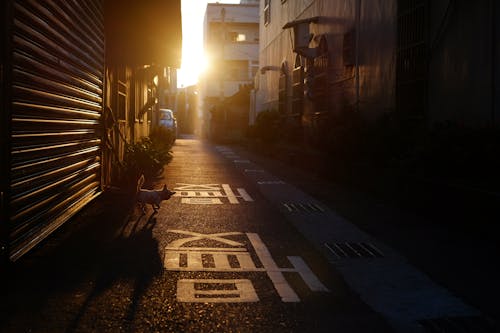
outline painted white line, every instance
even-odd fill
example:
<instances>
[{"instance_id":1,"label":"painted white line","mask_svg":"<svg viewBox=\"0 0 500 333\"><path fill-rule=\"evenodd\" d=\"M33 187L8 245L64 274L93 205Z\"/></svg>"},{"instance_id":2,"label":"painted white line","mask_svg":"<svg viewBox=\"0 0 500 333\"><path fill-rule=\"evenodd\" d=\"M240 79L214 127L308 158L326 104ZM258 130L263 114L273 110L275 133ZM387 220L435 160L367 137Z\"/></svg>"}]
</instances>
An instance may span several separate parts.
<instances>
[{"instance_id":1,"label":"painted white line","mask_svg":"<svg viewBox=\"0 0 500 333\"><path fill-rule=\"evenodd\" d=\"M174 229L170 229L166 232L176 233L178 234L192 236L189 237L178 239L169 243L169 247L179 247L190 242L204 239L216 241L231 246L239 247L243 247L245 244L238 242L228 239L222 237L237 235L243 234L239 232L229 232L209 234L204 234L196 232L188 231Z\"/></svg>"},{"instance_id":2,"label":"painted white line","mask_svg":"<svg viewBox=\"0 0 500 333\"><path fill-rule=\"evenodd\" d=\"M287 184L283 181L258 181L257 183L260 185L280 185Z\"/></svg>"},{"instance_id":3,"label":"painted white line","mask_svg":"<svg viewBox=\"0 0 500 333\"><path fill-rule=\"evenodd\" d=\"M214 303L233 303L254 302L258 302L259 299L250 280L244 279L212 279L208 280L198 279L182 279L177 281L177 300L180 302L191 302ZM214 286L208 290L204 290L196 289L196 285L199 285ZM221 288L230 287L229 290Z\"/></svg>"},{"instance_id":4,"label":"painted white line","mask_svg":"<svg viewBox=\"0 0 500 333\"><path fill-rule=\"evenodd\" d=\"M254 233L248 233L246 234L252 245L259 259L263 265L266 270L269 277L273 283L275 287L283 302L300 302L300 299L293 289L290 286L286 280L276 264L267 248L262 241L258 235Z\"/></svg>"},{"instance_id":5,"label":"painted white line","mask_svg":"<svg viewBox=\"0 0 500 333\"><path fill-rule=\"evenodd\" d=\"M312 291L329 292L329 289L321 283L319 279L316 276L310 269L301 257L295 256L287 256L288 260L289 260L300 275L304 281Z\"/></svg>"},{"instance_id":6,"label":"painted white line","mask_svg":"<svg viewBox=\"0 0 500 333\"><path fill-rule=\"evenodd\" d=\"M246 248L222 248L202 247L174 247L168 246L164 249L166 250L173 251L179 251L183 252L190 251L200 251L221 252L228 252L229 254L233 254L233 252L243 252L247 251Z\"/></svg>"},{"instance_id":7,"label":"painted white line","mask_svg":"<svg viewBox=\"0 0 500 333\"><path fill-rule=\"evenodd\" d=\"M227 254L217 253L212 253L212 256L214 260L215 266L215 267L219 269L223 269L228 270L226 269L231 269L230 262L229 264L228 256Z\"/></svg>"},{"instance_id":8,"label":"painted white line","mask_svg":"<svg viewBox=\"0 0 500 333\"><path fill-rule=\"evenodd\" d=\"M226 197L219 191L176 191L178 192L172 196L177 197L196 197L200 196L205 197Z\"/></svg>"},{"instance_id":9,"label":"painted white line","mask_svg":"<svg viewBox=\"0 0 500 333\"><path fill-rule=\"evenodd\" d=\"M197 205L202 204L206 205L219 204L223 204L223 203L220 199L216 198L198 197L190 197L186 198L182 198L181 201L182 204L193 204Z\"/></svg>"},{"instance_id":10,"label":"painted white line","mask_svg":"<svg viewBox=\"0 0 500 333\"><path fill-rule=\"evenodd\" d=\"M237 191L242 198L246 201L248 202L252 202L254 201L251 196L247 193L245 189L241 188L237 188Z\"/></svg>"},{"instance_id":11,"label":"painted white line","mask_svg":"<svg viewBox=\"0 0 500 333\"><path fill-rule=\"evenodd\" d=\"M261 173L265 172L264 170L260 169L245 169L244 172L250 173L254 172L257 173Z\"/></svg>"},{"instance_id":12,"label":"painted white line","mask_svg":"<svg viewBox=\"0 0 500 333\"><path fill-rule=\"evenodd\" d=\"M220 188L219 184L192 184L182 183L178 183L176 184L181 186L174 187L176 191L220 191L221 188Z\"/></svg>"},{"instance_id":13,"label":"painted white line","mask_svg":"<svg viewBox=\"0 0 500 333\"><path fill-rule=\"evenodd\" d=\"M232 151L232 149L228 147L222 146L217 146L214 148L220 152L231 151Z\"/></svg>"},{"instance_id":14,"label":"painted white line","mask_svg":"<svg viewBox=\"0 0 500 333\"><path fill-rule=\"evenodd\" d=\"M204 253L196 252L187 252L187 259L188 267L192 270L196 270L203 269L202 254Z\"/></svg>"},{"instance_id":15,"label":"painted white line","mask_svg":"<svg viewBox=\"0 0 500 333\"><path fill-rule=\"evenodd\" d=\"M228 199L231 204L239 204L239 202L237 198L232 190L228 184L222 184L222 187Z\"/></svg>"},{"instance_id":16,"label":"painted white line","mask_svg":"<svg viewBox=\"0 0 500 333\"><path fill-rule=\"evenodd\" d=\"M223 252L219 251L204 251L167 250L168 258L167 255L164 263L167 270L172 270L176 271L180 270L191 271L246 271L250 272L257 271L263 271L265 268L258 269L255 265L250 255L251 253L238 251L231 252L227 251ZM203 255L213 258L216 267L204 267L202 260ZM231 267L229 259L229 255L234 256L238 262L239 267ZM185 267L180 267L180 259L181 255L187 255L187 261Z\"/></svg>"},{"instance_id":17,"label":"painted white line","mask_svg":"<svg viewBox=\"0 0 500 333\"><path fill-rule=\"evenodd\" d=\"M185 272L223 272L238 273L265 272L269 272L264 268L257 268L253 269L243 268L237 268L231 267L227 268L211 267L203 267L199 268L187 267L181 267L177 264L169 262L165 260L164 265L166 271ZM278 272L297 272L293 269L282 269ZM275 271L270 271L272 273Z\"/></svg>"}]
</instances>

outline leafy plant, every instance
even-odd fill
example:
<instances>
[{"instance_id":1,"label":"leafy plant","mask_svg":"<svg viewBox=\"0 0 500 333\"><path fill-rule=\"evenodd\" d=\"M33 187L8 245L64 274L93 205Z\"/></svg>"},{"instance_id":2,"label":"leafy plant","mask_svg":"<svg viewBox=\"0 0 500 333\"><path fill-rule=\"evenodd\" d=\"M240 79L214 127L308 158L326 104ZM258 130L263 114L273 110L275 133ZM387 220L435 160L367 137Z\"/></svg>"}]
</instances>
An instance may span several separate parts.
<instances>
[{"instance_id":1,"label":"leafy plant","mask_svg":"<svg viewBox=\"0 0 500 333\"><path fill-rule=\"evenodd\" d=\"M126 150L124 159L125 165L125 170L128 178L135 179L141 174L144 174L146 178L150 178L158 176L163 170L164 166L170 162L172 158L172 155L170 151L171 143L172 142L160 140L157 136L153 135L152 137L143 137L137 142L129 145Z\"/></svg>"},{"instance_id":2,"label":"leafy plant","mask_svg":"<svg viewBox=\"0 0 500 333\"><path fill-rule=\"evenodd\" d=\"M156 126L151 129L149 137L154 145L160 147L160 149L167 149L165 150L169 151L174 141L175 137L175 133L171 130L163 126ZM162 148L162 146L166 146L164 147Z\"/></svg>"},{"instance_id":3,"label":"leafy plant","mask_svg":"<svg viewBox=\"0 0 500 333\"><path fill-rule=\"evenodd\" d=\"M279 127L280 115L278 111L272 109L270 110L266 110L261 112L257 115L255 128L256 136L266 142L271 143L276 141L279 137Z\"/></svg>"}]
</instances>

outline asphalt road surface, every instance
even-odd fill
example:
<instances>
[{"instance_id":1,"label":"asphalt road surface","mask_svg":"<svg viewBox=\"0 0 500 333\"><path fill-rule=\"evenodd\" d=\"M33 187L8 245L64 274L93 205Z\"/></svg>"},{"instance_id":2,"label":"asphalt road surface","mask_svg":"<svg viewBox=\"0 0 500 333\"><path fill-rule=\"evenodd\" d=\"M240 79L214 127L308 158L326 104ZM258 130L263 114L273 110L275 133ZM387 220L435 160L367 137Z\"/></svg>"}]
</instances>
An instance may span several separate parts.
<instances>
[{"instance_id":1,"label":"asphalt road surface","mask_svg":"<svg viewBox=\"0 0 500 333\"><path fill-rule=\"evenodd\" d=\"M104 194L37 248L14 264L2 292L0 332L393 332L431 332L429 325L440 325L440 318L480 318L480 313L435 284L389 247L361 231L339 216L326 205L284 181L228 146L215 146L192 139L178 139L173 149L174 159L166 168L162 178L149 183L157 189L164 183L177 194L163 204L156 215L149 205L144 215L129 195L108 193Z\"/></svg>"}]
</instances>

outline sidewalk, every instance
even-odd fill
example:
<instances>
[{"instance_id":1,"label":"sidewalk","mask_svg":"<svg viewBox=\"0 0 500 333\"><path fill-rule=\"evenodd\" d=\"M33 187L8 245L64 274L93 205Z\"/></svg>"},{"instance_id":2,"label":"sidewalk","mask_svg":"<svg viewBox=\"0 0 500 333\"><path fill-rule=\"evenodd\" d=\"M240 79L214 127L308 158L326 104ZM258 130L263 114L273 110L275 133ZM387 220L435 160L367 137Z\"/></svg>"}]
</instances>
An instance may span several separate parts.
<instances>
[{"instance_id":1,"label":"sidewalk","mask_svg":"<svg viewBox=\"0 0 500 333\"><path fill-rule=\"evenodd\" d=\"M397 184L397 180L391 179L391 190L358 187L338 184L325 177L325 166L321 164L321 156L313 153L299 156L285 149L279 150L270 156L265 156L250 147L240 147L249 158L279 177L328 205L340 215L366 232L400 252L416 267L427 274L436 282L498 322L500 317L500 309L496 301L500 296L500 269L494 254L499 252L496 214L499 201L492 193L482 193L491 201L487 202L476 193L464 193L454 192L454 188L432 183ZM372 180L372 185L384 186L387 179ZM404 197L399 197L396 190L403 190Z\"/></svg>"}]
</instances>

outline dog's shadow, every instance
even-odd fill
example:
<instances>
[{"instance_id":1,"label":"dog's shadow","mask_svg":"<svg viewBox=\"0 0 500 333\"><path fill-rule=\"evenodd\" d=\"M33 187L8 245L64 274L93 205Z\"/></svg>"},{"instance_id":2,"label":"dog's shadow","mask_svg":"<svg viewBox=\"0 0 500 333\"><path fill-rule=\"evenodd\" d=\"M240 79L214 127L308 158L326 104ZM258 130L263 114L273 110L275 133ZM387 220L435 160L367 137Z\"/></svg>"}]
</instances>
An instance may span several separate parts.
<instances>
[{"instance_id":1,"label":"dog's shadow","mask_svg":"<svg viewBox=\"0 0 500 333\"><path fill-rule=\"evenodd\" d=\"M147 216L147 213L141 209L141 213L140 214L137 218L132 224L131 229L128 234L135 234L138 229L142 231L147 230L152 230L156 224L157 222L156 216L159 212L157 210L153 210L149 216L145 221L145 223L142 223L143 219ZM126 232L127 227L130 223L129 224L125 224L123 229L122 230L122 235L125 236L124 232Z\"/></svg>"},{"instance_id":2,"label":"dog's shadow","mask_svg":"<svg viewBox=\"0 0 500 333\"><path fill-rule=\"evenodd\" d=\"M85 315L87 311L98 298L109 290L115 288L117 282L127 280L132 281L131 290L130 302L126 311L125 316L128 322L133 322L139 308L139 305L145 293L155 278L163 273L163 266L159 251L159 243L153 236L153 230L157 222L156 216L159 212L153 211L148 217L145 213L138 215L132 215L129 220L120 231L117 238L111 243L106 252L102 254L100 274L96 280L94 288L81 307L79 312L66 332L72 332L77 330L80 322Z\"/></svg>"}]
</instances>

